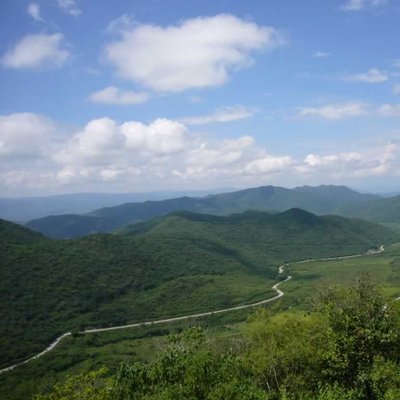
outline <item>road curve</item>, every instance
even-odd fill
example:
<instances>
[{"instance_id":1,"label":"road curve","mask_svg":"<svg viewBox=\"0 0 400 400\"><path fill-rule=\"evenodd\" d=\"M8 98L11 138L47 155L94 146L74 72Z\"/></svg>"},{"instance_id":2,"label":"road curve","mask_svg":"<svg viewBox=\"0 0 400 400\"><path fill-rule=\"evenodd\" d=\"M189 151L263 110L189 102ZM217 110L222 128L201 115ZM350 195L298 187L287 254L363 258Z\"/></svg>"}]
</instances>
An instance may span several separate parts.
<instances>
[{"instance_id":1,"label":"road curve","mask_svg":"<svg viewBox=\"0 0 400 400\"><path fill-rule=\"evenodd\" d=\"M130 328L148 326L185 320L215 315L237 310L245 309L259 306L276 300L285 295L284 292L277 287L283 283L288 281L293 278L288 275L285 279L275 284L272 288L276 293L275 296L258 302L212 311L170 318L124 325L110 327L104 328L90 329L89 328L79 333L84 334L110 331ZM66 332L53 341L45 350L25 360L0 370L0 374L13 370L17 367L28 363L31 361L39 358L53 350L64 338L71 335L71 332ZM366 255L371 255L378 254L384 251L384 246L380 246L379 250L371 250L366 253L346 256L334 257L315 259L308 259L289 263L292 264L299 264L308 262L338 260L359 257ZM278 268L279 274L284 275L284 264Z\"/></svg>"},{"instance_id":2,"label":"road curve","mask_svg":"<svg viewBox=\"0 0 400 400\"><path fill-rule=\"evenodd\" d=\"M84 334L102 332L131 328L147 326L151 326L159 324L167 323L204 317L228 312L238 310L254 307L268 303L276 300L283 296L284 292L277 288L278 286L292 278L288 275L285 279L275 284L272 288L276 293L276 296L254 303L243 305L217 310L194 314L151 321L145 321L143 322L104 328L87 329L79 333ZM43 351L25 360L0 370L0 374L13 370L17 367L28 363L33 360L41 357L52 350L66 337L71 335L71 332L66 332L60 336ZM284 274L284 266L279 266L279 274Z\"/></svg>"}]
</instances>

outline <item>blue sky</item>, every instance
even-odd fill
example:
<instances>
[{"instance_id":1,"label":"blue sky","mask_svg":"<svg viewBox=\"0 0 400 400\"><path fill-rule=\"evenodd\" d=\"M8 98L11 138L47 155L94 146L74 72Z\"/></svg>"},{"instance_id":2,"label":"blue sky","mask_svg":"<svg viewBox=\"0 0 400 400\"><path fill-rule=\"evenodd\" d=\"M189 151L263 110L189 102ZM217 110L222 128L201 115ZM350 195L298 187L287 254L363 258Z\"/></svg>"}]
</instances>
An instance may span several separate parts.
<instances>
[{"instance_id":1,"label":"blue sky","mask_svg":"<svg viewBox=\"0 0 400 400\"><path fill-rule=\"evenodd\" d=\"M400 26L400 3L396 0L290 0L247 1L231 0L163 0L96 0L6 0L1 2L0 83L0 196L34 195L90 191L113 192L251 187L270 184L289 187L307 184L343 184L365 191L396 191L400 172Z\"/></svg>"}]
</instances>

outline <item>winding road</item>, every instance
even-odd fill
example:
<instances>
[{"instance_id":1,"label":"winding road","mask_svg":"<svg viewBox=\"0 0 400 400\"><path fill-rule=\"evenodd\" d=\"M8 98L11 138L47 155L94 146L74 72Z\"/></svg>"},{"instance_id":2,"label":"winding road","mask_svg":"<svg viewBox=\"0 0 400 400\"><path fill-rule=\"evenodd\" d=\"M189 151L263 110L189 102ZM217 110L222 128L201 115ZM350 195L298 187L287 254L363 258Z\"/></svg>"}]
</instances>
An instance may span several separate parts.
<instances>
[{"instance_id":1,"label":"winding road","mask_svg":"<svg viewBox=\"0 0 400 400\"><path fill-rule=\"evenodd\" d=\"M275 296L261 301L249 304L236 306L228 308L200 313L152 321L146 321L138 323L109 327L105 328L87 329L79 333L84 334L102 332L131 328L147 326L151 326L159 324L168 323L215 315L237 310L245 309L255 307L272 302L284 296L284 292L278 288L283 283L288 281L293 278L288 275L285 279L275 284L272 288L276 293ZM28 363L43 356L51 351L66 337L70 336L72 332L66 332L60 336L43 351L25 360L0 370L0 374L13 370L17 367ZM345 256L303 260L290 263L291 265L317 261L323 261L340 260L350 258L354 258L369 255L379 254L385 250L383 245L377 250L369 250L368 252L360 254ZM282 265L277 269L280 275L284 275L284 265Z\"/></svg>"}]
</instances>

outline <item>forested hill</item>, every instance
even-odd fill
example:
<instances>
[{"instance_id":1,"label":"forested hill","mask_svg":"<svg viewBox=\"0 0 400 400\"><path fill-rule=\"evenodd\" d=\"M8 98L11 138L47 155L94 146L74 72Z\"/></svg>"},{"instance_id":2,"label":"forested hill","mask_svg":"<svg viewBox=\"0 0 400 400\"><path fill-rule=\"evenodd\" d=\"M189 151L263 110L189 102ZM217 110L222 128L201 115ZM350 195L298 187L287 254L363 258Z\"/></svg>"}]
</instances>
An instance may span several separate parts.
<instances>
[{"instance_id":1,"label":"forested hill","mask_svg":"<svg viewBox=\"0 0 400 400\"><path fill-rule=\"evenodd\" d=\"M260 212L248 212L227 217L182 213L174 214L145 223L128 227L119 234L98 234L75 240L50 240L15 224L0 220L1 248L0 290L3 296L0 306L0 320L9 322L0 326L0 366L4 366L41 350L55 337L66 331L92 327L115 325L227 307L256 299L260 300L273 295L269 289L275 282L278 266L285 261L359 253L375 246L398 240L392 231L371 223L337 217L320 217L298 209L293 209L280 214L272 215Z\"/></svg>"},{"instance_id":2,"label":"forested hill","mask_svg":"<svg viewBox=\"0 0 400 400\"><path fill-rule=\"evenodd\" d=\"M30 221L27 226L32 229L40 232L47 236L55 238L69 238L78 237L97 232L111 232L129 223L133 223L165 215L177 211L189 211L199 213L219 215L228 215L234 213L238 213L248 210L257 210L275 212L283 211L296 207L321 215L338 213L343 206L348 205L362 204L376 198L376 196L357 193L344 186L323 186L316 187L302 187L291 189L273 186L266 186L204 197L184 197L160 201L148 201L140 203L126 203L119 206L103 208L94 211L85 215L71 215L50 216Z\"/></svg>"},{"instance_id":3,"label":"forested hill","mask_svg":"<svg viewBox=\"0 0 400 400\"><path fill-rule=\"evenodd\" d=\"M376 222L393 223L400 223L400 195L388 198L376 199L356 206L354 205L348 205L342 208L342 214L345 215L353 216Z\"/></svg>"}]
</instances>

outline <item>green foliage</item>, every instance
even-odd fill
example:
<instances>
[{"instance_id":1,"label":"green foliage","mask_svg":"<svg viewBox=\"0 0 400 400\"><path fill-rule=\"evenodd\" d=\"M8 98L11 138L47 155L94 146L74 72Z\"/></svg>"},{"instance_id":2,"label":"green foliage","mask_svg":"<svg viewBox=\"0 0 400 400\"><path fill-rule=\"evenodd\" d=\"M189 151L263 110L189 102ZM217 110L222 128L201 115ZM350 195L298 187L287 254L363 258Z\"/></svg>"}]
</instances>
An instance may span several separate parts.
<instances>
[{"instance_id":1,"label":"green foliage","mask_svg":"<svg viewBox=\"0 0 400 400\"><path fill-rule=\"evenodd\" d=\"M231 353L221 354L213 353L208 349L204 340L204 334L199 328L193 328L180 335L172 338L170 347L152 363L148 365L138 364L122 365L117 373L111 398L114 400L161 399L173 400L177 399L188 400L204 399L213 400L222 399L243 400L267 400L267 395L254 384L254 378L250 370L246 368L239 357Z\"/></svg>"},{"instance_id":2,"label":"green foliage","mask_svg":"<svg viewBox=\"0 0 400 400\"><path fill-rule=\"evenodd\" d=\"M252 316L244 327L244 334L249 344L248 362L256 371L262 385L268 392L278 392L283 389L292 393L317 387L324 356L330 349L330 342L326 340L327 321L322 315L309 315L301 313L281 313L272 317L266 310L261 309Z\"/></svg>"},{"instance_id":3,"label":"green foliage","mask_svg":"<svg viewBox=\"0 0 400 400\"><path fill-rule=\"evenodd\" d=\"M400 346L400 317L398 304L389 304L372 284L368 277L361 277L356 282L354 286L349 288L336 288L323 294L321 301L329 321L329 328L328 334L334 345L330 352L326 356L326 375L333 380L341 382L348 387L362 387L365 393L370 391L369 375L374 364L374 359L379 356L389 360L397 361L400 356L399 352Z\"/></svg>"},{"instance_id":4,"label":"green foliage","mask_svg":"<svg viewBox=\"0 0 400 400\"><path fill-rule=\"evenodd\" d=\"M362 400L365 398L357 391L352 389L350 390L337 384L332 385L326 385L320 389L317 396L315 400Z\"/></svg>"},{"instance_id":5,"label":"green foliage","mask_svg":"<svg viewBox=\"0 0 400 400\"><path fill-rule=\"evenodd\" d=\"M251 319L246 327L245 332L250 344L248 357L260 377L265 389L277 393L284 390L289 398L300 399L319 395L318 399L363 399L376 400L396 398L399 392L400 328L400 309L398 305L387 301L379 292L369 279L361 276L352 287L336 287L325 293L320 300L319 307L321 314L303 315L295 314L282 314L272 317L264 312L258 313Z\"/></svg>"},{"instance_id":6,"label":"green foliage","mask_svg":"<svg viewBox=\"0 0 400 400\"><path fill-rule=\"evenodd\" d=\"M35 395L32 400L106 400L110 398L111 386L111 381L107 377L107 368L102 368L96 371L84 373L69 377L64 384L59 384L55 385L52 392L47 395Z\"/></svg>"}]
</instances>

